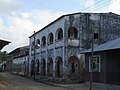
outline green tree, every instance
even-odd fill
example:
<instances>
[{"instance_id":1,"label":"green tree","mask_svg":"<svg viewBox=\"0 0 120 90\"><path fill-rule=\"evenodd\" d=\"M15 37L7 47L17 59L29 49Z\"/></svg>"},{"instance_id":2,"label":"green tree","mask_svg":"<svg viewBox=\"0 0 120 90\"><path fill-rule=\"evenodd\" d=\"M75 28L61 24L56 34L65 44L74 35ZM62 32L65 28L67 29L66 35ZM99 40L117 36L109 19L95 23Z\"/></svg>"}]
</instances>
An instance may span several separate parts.
<instances>
[{"instance_id":1,"label":"green tree","mask_svg":"<svg viewBox=\"0 0 120 90\"><path fill-rule=\"evenodd\" d=\"M0 63L1 63L7 60L8 56L7 57L7 52L5 51L0 51Z\"/></svg>"}]
</instances>

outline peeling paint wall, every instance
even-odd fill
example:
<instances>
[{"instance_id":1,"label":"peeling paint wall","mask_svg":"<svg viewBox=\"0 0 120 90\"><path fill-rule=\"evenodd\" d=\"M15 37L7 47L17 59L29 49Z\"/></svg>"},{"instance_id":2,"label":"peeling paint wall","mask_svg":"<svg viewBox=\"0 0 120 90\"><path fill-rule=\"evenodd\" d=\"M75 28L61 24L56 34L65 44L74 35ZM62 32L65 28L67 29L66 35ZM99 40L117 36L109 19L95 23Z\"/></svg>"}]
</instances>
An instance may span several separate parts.
<instances>
[{"instance_id":1,"label":"peeling paint wall","mask_svg":"<svg viewBox=\"0 0 120 90\"><path fill-rule=\"evenodd\" d=\"M70 57L75 56L77 59L78 57L78 67L76 71L79 71L77 75L82 74L82 72L79 72L85 70L84 69L84 65L79 65L85 63L83 61L81 64L81 62L79 58L80 54L83 50L89 49L91 47L92 39L93 32L97 34L97 39L94 40L94 46L101 44L116 38L119 37L120 37L120 16L117 15L112 13L79 13L77 14L73 14L67 15L62 18L56 22L52 24L43 30L34 35L36 36L35 40L40 39L40 44L42 43L41 40L44 35L46 38L46 47L44 48L41 47L35 51L38 56L36 56L36 60L37 58L40 62L43 57L46 61L46 72L47 70L47 61L50 56L53 60L53 77L56 78L55 76L56 68L56 63L57 57L62 57L63 73L63 78L69 79L69 75L68 68L71 67L68 62ZM74 27L77 31L77 37L74 35L77 38L69 38L68 31L70 27ZM59 41L56 40L56 32L58 28L62 28L63 32L63 39ZM30 39L30 62L33 58L34 53L35 52L31 51L31 45L34 40L33 35ZM52 32L54 37L53 42L53 44L49 45L48 42L48 34ZM72 33L71 35L73 35Z\"/></svg>"}]
</instances>

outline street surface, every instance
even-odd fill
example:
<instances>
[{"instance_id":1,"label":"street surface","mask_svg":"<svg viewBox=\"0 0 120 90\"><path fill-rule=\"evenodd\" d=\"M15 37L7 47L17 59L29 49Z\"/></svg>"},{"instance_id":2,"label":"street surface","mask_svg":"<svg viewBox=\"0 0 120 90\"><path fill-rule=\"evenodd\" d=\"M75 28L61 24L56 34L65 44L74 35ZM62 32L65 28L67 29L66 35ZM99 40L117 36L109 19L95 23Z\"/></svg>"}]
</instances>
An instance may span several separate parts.
<instances>
[{"instance_id":1,"label":"street surface","mask_svg":"<svg viewBox=\"0 0 120 90\"><path fill-rule=\"evenodd\" d=\"M21 76L8 73L4 72L0 72L0 90L69 90L67 88L61 87L57 87L49 85L34 81L35 80L27 79Z\"/></svg>"},{"instance_id":2,"label":"street surface","mask_svg":"<svg viewBox=\"0 0 120 90\"><path fill-rule=\"evenodd\" d=\"M72 84L59 84L51 82L48 84L49 83L44 84L46 83L37 82L39 81L34 81L34 80L30 78L26 78L19 75L12 74L7 72L0 72L0 90L89 90L89 84L82 83ZM94 87L93 85L93 90L120 90L120 89L105 89L107 88L103 89L103 88L99 86L99 87L95 85Z\"/></svg>"}]
</instances>

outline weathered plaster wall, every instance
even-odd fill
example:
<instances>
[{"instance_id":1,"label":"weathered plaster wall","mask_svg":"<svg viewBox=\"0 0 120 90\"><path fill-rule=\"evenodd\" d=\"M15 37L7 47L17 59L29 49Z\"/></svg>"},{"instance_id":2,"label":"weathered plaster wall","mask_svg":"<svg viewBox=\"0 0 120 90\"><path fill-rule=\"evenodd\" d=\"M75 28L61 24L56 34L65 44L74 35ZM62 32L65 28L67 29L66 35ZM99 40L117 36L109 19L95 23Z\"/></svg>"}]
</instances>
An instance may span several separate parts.
<instances>
[{"instance_id":1,"label":"weathered plaster wall","mask_svg":"<svg viewBox=\"0 0 120 90\"><path fill-rule=\"evenodd\" d=\"M94 33L98 33L98 39L95 40L94 43L95 46L106 42L116 38L120 36L120 20L119 16L111 13L78 13L80 14L75 14L67 15L62 18L49 26L45 28L41 31L36 34L35 35L35 40L40 39L40 43L41 45L41 40L44 35L46 38L46 48L43 48L41 47L35 51L38 56L36 56L36 59L38 59L41 61L42 57L43 58L47 61L49 57L52 57L53 61L53 69L54 75L53 75L55 78L55 70L56 58L58 57L62 57L63 63L63 74L64 72L63 78L67 78L68 72L68 61L71 56L75 56L77 57L79 61L78 63L81 64L82 61L78 57L81 51L85 50L91 47L92 39L92 32L94 29ZM76 28L78 32L78 37L72 41L74 41L74 42L67 42L69 41L68 34L68 30L71 26ZM56 41L56 32L58 28L62 28L63 32L63 40L59 41ZM54 38L53 43L52 45L48 45L47 40L48 42L48 36L52 31ZM30 38L30 61L34 59L33 58L34 53L35 52L31 51L31 45L34 40L33 36L31 37ZM78 69L83 70L80 68L84 68L84 64L83 67L79 67ZM72 43L74 44L76 43L79 45L72 45ZM46 72L47 70L47 62L46 64ZM81 73L80 70L79 72Z\"/></svg>"}]
</instances>

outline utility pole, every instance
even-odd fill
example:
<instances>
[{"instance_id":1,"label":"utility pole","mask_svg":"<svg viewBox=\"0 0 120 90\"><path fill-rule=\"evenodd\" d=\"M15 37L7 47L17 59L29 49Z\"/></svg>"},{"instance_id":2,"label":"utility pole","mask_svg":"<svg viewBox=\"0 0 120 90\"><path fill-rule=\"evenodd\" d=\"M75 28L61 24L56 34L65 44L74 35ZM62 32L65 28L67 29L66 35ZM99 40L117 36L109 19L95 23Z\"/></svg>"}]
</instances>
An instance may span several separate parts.
<instances>
[{"instance_id":1,"label":"utility pole","mask_svg":"<svg viewBox=\"0 0 120 90\"><path fill-rule=\"evenodd\" d=\"M35 57L36 59L35 55L36 57L35 52L35 30L34 33L34 55L33 68L33 77L35 81Z\"/></svg>"},{"instance_id":2,"label":"utility pole","mask_svg":"<svg viewBox=\"0 0 120 90\"><path fill-rule=\"evenodd\" d=\"M92 42L91 49L92 47L91 51L91 55L92 57L90 59L90 90L92 90L92 86L93 74L93 67L94 53L94 30L95 22L101 19L100 18L98 15L92 14L91 13L90 20L92 20Z\"/></svg>"},{"instance_id":3,"label":"utility pole","mask_svg":"<svg viewBox=\"0 0 120 90\"><path fill-rule=\"evenodd\" d=\"M92 47L91 52L90 65L90 90L92 90L92 85L93 73L93 62L94 50L94 30L93 26L94 28L94 23L92 23L92 42L91 49Z\"/></svg>"}]
</instances>

